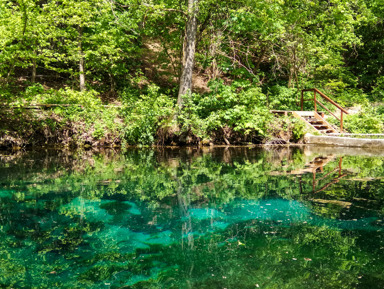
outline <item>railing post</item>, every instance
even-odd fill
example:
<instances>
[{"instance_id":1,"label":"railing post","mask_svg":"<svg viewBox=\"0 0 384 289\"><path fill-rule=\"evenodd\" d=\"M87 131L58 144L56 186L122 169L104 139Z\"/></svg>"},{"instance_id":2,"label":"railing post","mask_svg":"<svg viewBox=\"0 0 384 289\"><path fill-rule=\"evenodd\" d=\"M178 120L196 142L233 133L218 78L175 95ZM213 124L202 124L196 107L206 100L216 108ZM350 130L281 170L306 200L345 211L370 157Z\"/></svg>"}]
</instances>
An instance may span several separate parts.
<instances>
[{"instance_id":1,"label":"railing post","mask_svg":"<svg viewBox=\"0 0 384 289\"><path fill-rule=\"evenodd\" d=\"M314 93L314 110L317 114L318 113L317 108L317 93L324 99L339 109L341 113L340 119L333 113L320 102L319 101L319 105L323 107L326 110L333 116L338 120L340 121L340 131L342 134L343 130L343 119L344 113L348 115L348 112L334 101L316 88L312 88L314 89L303 89L301 92L301 109L303 112L304 108L304 104L303 106L304 98L304 92L309 91L313 91ZM324 118L324 114L322 112L321 116Z\"/></svg>"},{"instance_id":2,"label":"railing post","mask_svg":"<svg viewBox=\"0 0 384 289\"><path fill-rule=\"evenodd\" d=\"M343 111L341 110L340 125L340 133L344 132L343 131Z\"/></svg>"},{"instance_id":3,"label":"railing post","mask_svg":"<svg viewBox=\"0 0 384 289\"><path fill-rule=\"evenodd\" d=\"M304 93L302 89L301 94L301 111L303 111L303 103L304 101L303 97L303 93Z\"/></svg>"}]
</instances>

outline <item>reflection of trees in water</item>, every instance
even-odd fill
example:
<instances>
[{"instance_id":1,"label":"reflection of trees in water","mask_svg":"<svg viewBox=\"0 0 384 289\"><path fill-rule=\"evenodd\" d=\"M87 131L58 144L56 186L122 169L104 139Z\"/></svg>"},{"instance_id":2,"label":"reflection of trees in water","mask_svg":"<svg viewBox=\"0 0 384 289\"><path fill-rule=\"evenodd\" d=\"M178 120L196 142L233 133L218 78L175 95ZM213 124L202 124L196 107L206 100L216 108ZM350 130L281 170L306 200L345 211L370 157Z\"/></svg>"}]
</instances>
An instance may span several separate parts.
<instances>
[{"instance_id":1,"label":"reflection of trees in water","mask_svg":"<svg viewBox=\"0 0 384 289\"><path fill-rule=\"evenodd\" d=\"M86 245L85 237L105 230L105 219L95 223L69 209L58 214L58 210L79 197L96 203L100 201L134 201L148 207L148 216L130 216L136 222L135 229L152 229L163 216L156 214L162 210L179 217L177 229L184 238L170 246L152 246L148 249L140 249L138 254L148 254L147 259L132 261L136 254L124 254L115 250L113 243L102 246L106 252L97 251L88 263L89 267L80 280L74 281L73 286L92 287L92 275L99 274L107 279L126 271L149 275L154 262L163 262L166 267L155 281L145 281L143 287L158 282L178 288L212 286L241 288L253 284L282 288L295 288L303 283L308 288L353 288L361 275L382 273L383 262L368 260L370 248L362 246L365 237L357 232L337 230L325 227L303 226L297 225L289 227L280 226L272 221L259 222L252 220L237 222L225 229L197 237L194 233L199 230L191 215L191 208L212 204L219 207L238 199L257 199L277 197L302 201L313 199L311 209L318 215L336 218L347 219L361 209L368 209L382 215L384 187L382 178L384 174L381 158L344 157L340 168L340 159L336 158L321 167L314 156L306 156L300 149L272 151L247 148L207 148L208 152L203 149L192 148L183 150L132 150L122 154L114 152L98 153L82 152L63 154L48 151L38 155L26 154L0 164L1 202L0 221L4 228L0 233L3 241L0 250L6 252L12 244L14 252L9 262L3 258L0 267L2 272L7 272L3 284L15 285L18 278L22 278L32 266L20 257L29 254L31 264L38 262L44 263L43 259L31 260L37 251L42 258L56 252L65 252L64 258L49 266L37 265L28 274L35 276L41 275L43 282L47 282L61 270L71 270L69 260L76 260L77 248ZM322 188L330 179L348 173L349 183L345 178L313 194L313 176L315 172L316 178L316 187ZM315 159L312 171L294 175L290 172L302 170ZM369 237L382 243L383 234L371 232ZM25 249L27 244L38 243L29 251ZM369 272L368 264L375 264L376 268ZM348 202L350 206L344 206L336 201Z\"/></svg>"},{"instance_id":2,"label":"reflection of trees in water","mask_svg":"<svg viewBox=\"0 0 384 289\"><path fill-rule=\"evenodd\" d=\"M346 235L341 232L324 227L308 227L298 226L287 228L277 227L271 228L271 224L244 223L233 226L219 236L214 234L204 238L200 238L195 241L196 251L186 259L184 255L177 254L181 248L177 245L165 249L164 256L172 256L170 263L178 265L177 278L171 278L177 274L170 271L164 274L164 279L171 280L166 286L180 288L189 288L185 284L192 284L192 288L202 288L206 286L213 286L209 288L248 288L248 286L258 284L262 288L354 288L363 274L368 274L365 270L370 258L365 252L361 252L356 244L356 237ZM194 264L194 270L190 272L191 264Z\"/></svg>"},{"instance_id":3,"label":"reflection of trees in water","mask_svg":"<svg viewBox=\"0 0 384 289\"><path fill-rule=\"evenodd\" d=\"M64 188L74 196L81 195L88 198L100 198L117 194L126 194L156 203L167 197L172 197L181 187L184 195L189 195L191 202L203 202L212 198L225 202L236 197L255 198L270 196L280 196L284 198L309 199L314 198L319 199L329 197L336 198L338 194L352 201L352 192L365 193L356 186L361 186L372 191L375 198L382 194L380 187L369 189L375 178L384 177L383 160L379 158L371 158L345 157L341 166L341 159L330 156L306 156L300 148L293 149L283 148L268 151L249 147L235 148L231 147L209 148L165 149L132 149L123 154L112 151L94 154L90 152L60 153L48 150L39 154L33 153L24 155L0 167L0 182L11 183L13 191L20 191L25 194L29 191L41 194L48 194L53 191L60 191ZM355 182L342 181L344 177L353 178ZM12 164L12 171L6 168ZM23 183L22 179L29 180ZM366 178L372 175L371 179Z\"/></svg>"},{"instance_id":4,"label":"reflection of trees in water","mask_svg":"<svg viewBox=\"0 0 384 289\"><path fill-rule=\"evenodd\" d=\"M191 201L189 194L183 194L183 187L181 181L177 178L177 183L178 185L176 189L176 192L178 203L180 213L180 217L182 221L181 236L182 244L182 248L184 248L184 240L187 239L187 246L189 250L193 251L194 249L194 239L193 232L192 219L189 212Z\"/></svg>"}]
</instances>

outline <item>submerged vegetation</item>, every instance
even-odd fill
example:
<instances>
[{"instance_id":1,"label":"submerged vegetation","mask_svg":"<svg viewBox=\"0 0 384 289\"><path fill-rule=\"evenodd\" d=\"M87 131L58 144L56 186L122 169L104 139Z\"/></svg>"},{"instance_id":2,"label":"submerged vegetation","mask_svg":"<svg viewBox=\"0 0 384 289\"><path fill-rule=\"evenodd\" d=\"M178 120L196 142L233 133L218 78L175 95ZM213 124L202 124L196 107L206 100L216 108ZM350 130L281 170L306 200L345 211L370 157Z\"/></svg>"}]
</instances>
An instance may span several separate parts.
<instances>
[{"instance_id":1,"label":"submerged vegetation","mask_svg":"<svg viewBox=\"0 0 384 289\"><path fill-rule=\"evenodd\" d=\"M384 46L382 31L384 14L380 0L283 1L277 0L205 1L199 0L178 1L170 0L154 1L108 0L57 1L5 0L0 2L0 148L19 147L37 144L54 144L66 146L119 146L123 144L239 144L258 143L278 138L284 141L298 141L304 133L303 126L290 118L276 119L269 110L299 110L300 89L315 87L319 88L345 107L353 107L357 113L346 117L345 127L349 132L366 133L382 133L384 125L383 95L384 89L382 71L384 63L382 53ZM307 109L314 108L307 103Z\"/></svg>"},{"instance_id":2,"label":"submerged vegetation","mask_svg":"<svg viewBox=\"0 0 384 289\"><path fill-rule=\"evenodd\" d=\"M366 157L326 155L286 149L270 151L245 148L203 148L181 149L130 149L123 153L108 151L97 153L86 151L46 151L0 155L0 235L2 241L0 245L0 286L6 288L205 288L309 288L381 288L384 284L383 185L384 169L382 157ZM299 173L313 160L318 160L330 160L317 173L314 181L312 173Z\"/></svg>"}]
</instances>

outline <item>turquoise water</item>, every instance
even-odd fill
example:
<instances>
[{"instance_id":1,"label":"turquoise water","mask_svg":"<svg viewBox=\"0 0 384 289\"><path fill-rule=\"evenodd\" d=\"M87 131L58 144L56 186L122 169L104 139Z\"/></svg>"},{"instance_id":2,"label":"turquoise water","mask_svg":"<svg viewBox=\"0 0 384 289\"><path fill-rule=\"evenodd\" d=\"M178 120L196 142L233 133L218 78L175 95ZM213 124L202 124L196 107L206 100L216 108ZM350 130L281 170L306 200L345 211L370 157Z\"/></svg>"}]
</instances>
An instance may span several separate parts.
<instances>
[{"instance_id":1,"label":"turquoise water","mask_svg":"<svg viewBox=\"0 0 384 289\"><path fill-rule=\"evenodd\" d=\"M0 155L0 287L5 288L384 288L384 157L331 155L317 151L316 155L306 148L266 150L254 148L215 148L202 150L194 149L134 149L123 152L62 152L52 150Z\"/></svg>"}]
</instances>

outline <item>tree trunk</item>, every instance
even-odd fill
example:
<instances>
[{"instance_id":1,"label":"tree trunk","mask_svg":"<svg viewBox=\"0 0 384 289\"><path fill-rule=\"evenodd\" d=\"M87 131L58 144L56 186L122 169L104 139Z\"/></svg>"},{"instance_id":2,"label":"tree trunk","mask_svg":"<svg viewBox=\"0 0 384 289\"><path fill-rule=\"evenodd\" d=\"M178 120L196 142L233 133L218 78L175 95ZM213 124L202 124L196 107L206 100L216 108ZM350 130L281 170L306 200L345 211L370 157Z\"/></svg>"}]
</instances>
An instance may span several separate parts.
<instances>
[{"instance_id":1,"label":"tree trunk","mask_svg":"<svg viewBox=\"0 0 384 289\"><path fill-rule=\"evenodd\" d=\"M183 60L182 71L180 79L180 86L179 90L177 103L179 107L183 107L183 96L191 93L192 89L192 76L194 64L196 42L197 26L198 0L188 0L188 17L186 29L186 34L184 39L183 52Z\"/></svg>"},{"instance_id":2,"label":"tree trunk","mask_svg":"<svg viewBox=\"0 0 384 289\"><path fill-rule=\"evenodd\" d=\"M80 91L84 91L85 89L85 83L84 64L84 54L82 48L82 39L83 31L82 27L79 27L79 53L80 57L79 64L79 71Z\"/></svg>"},{"instance_id":3,"label":"tree trunk","mask_svg":"<svg viewBox=\"0 0 384 289\"><path fill-rule=\"evenodd\" d=\"M183 188L182 184L180 180L176 175L175 177L178 185L177 190L176 192L180 211L180 217L181 215L183 221L182 226L181 236L187 236L186 241L187 239L187 248L193 251L195 247L194 244L194 235L192 234L193 230L193 225L191 216L189 212L191 200L189 194L185 195L182 194L183 190ZM180 238L182 239L182 243L181 243L183 250L184 248L184 242L185 238Z\"/></svg>"},{"instance_id":4,"label":"tree trunk","mask_svg":"<svg viewBox=\"0 0 384 289\"><path fill-rule=\"evenodd\" d=\"M35 58L33 59L32 72L31 83L35 83L36 79L36 65L37 67L36 63L36 59Z\"/></svg>"},{"instance_id":5,"label":"tree trunk","mask_svg":"<svg viewBox=\"0 0 384 289\"><path fill-rule=\"evenodd\" d=\"M209 54L212 59L213 59L211 65L211 72L210 79L216 79L219 75L219 70L216 59L217 55L217 51L218 51L221 44L222 35L222 31L220 30L215 33L212 34L211 43L210 47L209 48Z\"/></svg>"}]
</instances>

